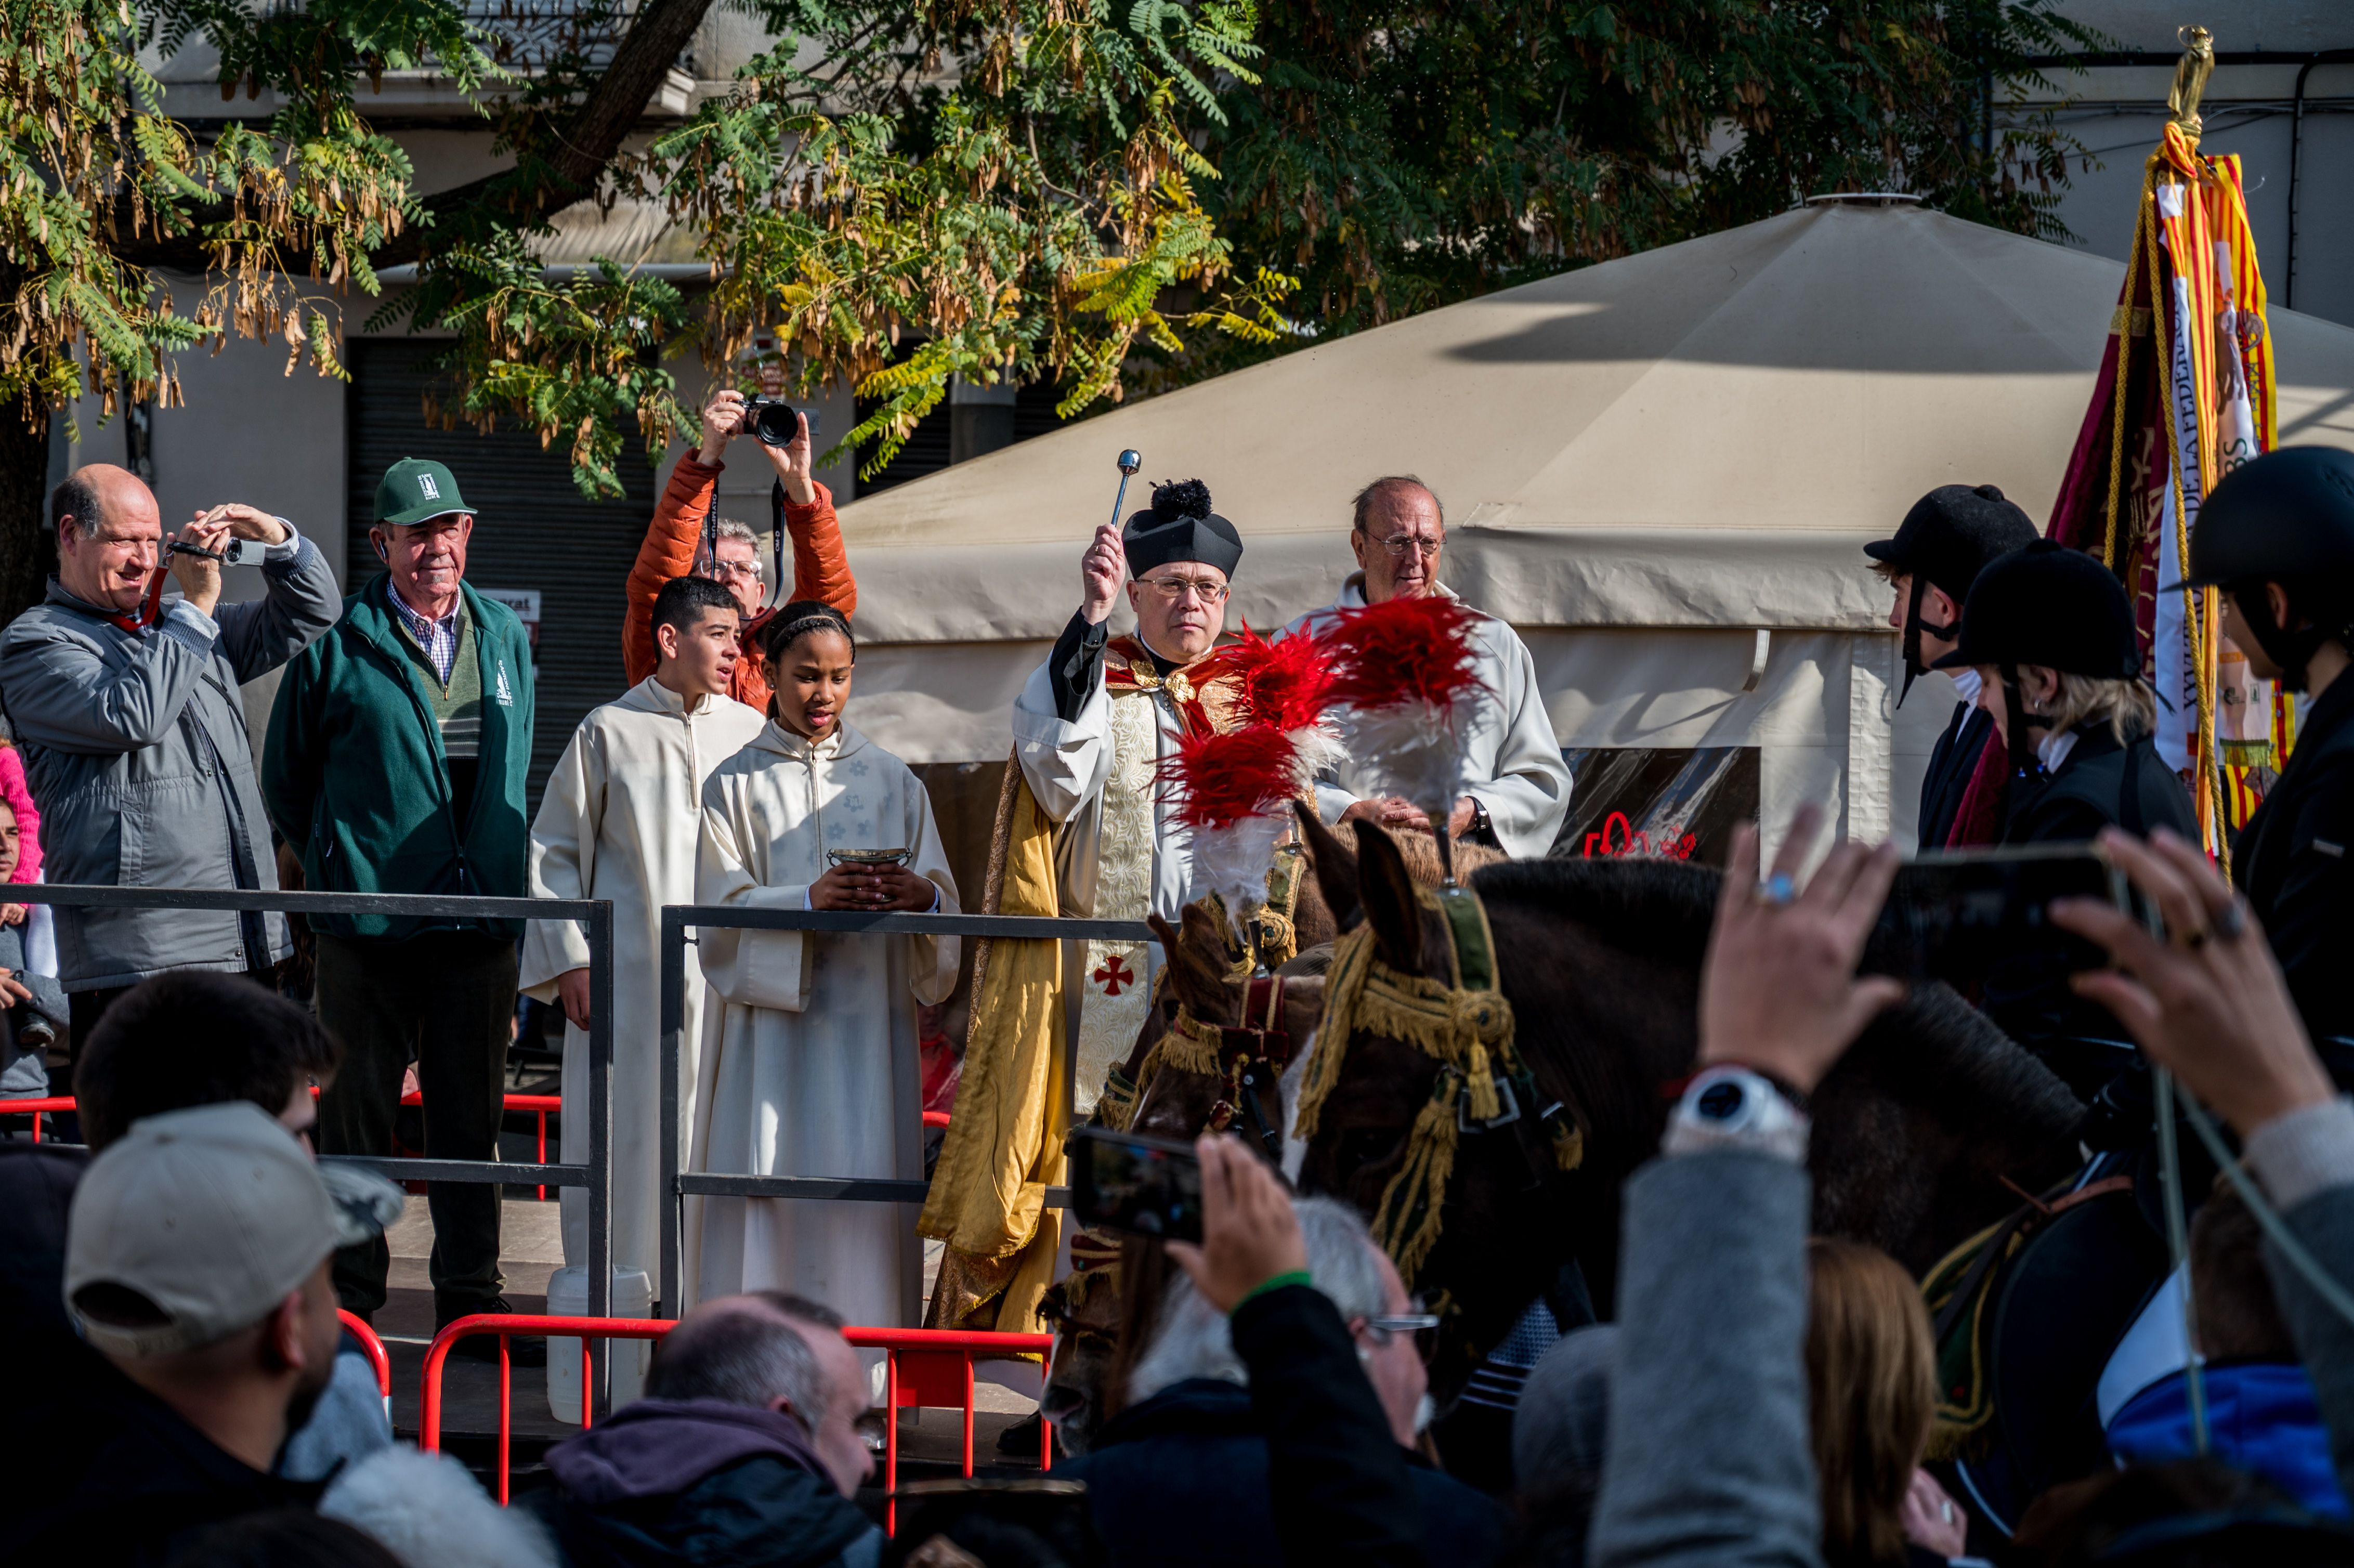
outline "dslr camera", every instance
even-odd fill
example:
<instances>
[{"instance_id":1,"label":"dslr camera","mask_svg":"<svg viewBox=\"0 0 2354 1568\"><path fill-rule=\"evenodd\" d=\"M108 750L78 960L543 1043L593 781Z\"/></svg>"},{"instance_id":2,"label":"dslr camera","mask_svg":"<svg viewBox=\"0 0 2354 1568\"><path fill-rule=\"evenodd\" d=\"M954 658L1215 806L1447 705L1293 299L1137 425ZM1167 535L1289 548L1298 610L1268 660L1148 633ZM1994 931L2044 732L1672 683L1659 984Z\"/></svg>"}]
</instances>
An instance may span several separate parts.
<instances>
[{"instance_id":1,"label":"dslr camera","mask_svg":"<svg viewBox=\"0 0 2354 1568\"><path fill-rule=\"evenodd\" d=\"M779 448L789 445L798 435L796 410L783 398L758 393L746 395L746 424L764 445ZM808 415L812 440L817 433L816 411L811 410Z\"/></svg>"}]
</instances>

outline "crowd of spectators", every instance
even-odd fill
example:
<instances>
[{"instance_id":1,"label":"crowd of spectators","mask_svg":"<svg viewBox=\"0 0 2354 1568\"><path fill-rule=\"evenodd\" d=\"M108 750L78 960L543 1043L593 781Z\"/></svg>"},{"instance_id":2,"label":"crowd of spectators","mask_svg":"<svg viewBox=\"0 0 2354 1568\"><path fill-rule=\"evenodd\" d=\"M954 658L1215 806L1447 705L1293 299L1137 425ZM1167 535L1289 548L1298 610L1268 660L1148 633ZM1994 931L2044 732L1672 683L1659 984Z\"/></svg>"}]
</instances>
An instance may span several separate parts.
<instances>
[{"instance_id":1,"label":"crowd of spectators","mask_svg":"<svg viewBox=\"0 0 2354 1568\"><path fill-rule=\"evenodd\" d=\"M1298 1195L1242 1141L1203 1139L1204 1240L1168 1245L1180 1270L1142 1341L1120 1347L1129 1385L1092 1448L1034 1485L987 1484L908 1508L896 1540L876 1527L865 1367L826 1302L769 1290L703 1301L655 1349L642 1397L549 1451L545 1484L502 1510L461 1466L397 1442L367 1359L337 1314L382 1306L397 1188L315 1154L383 1155L411 1059L423 1086L428 1155L494 1159L520 922L316 918L315 1012L268 985L291 944L277 915L0 904L0 1097L47 1096L59 1037L72 1041L73 1144L0 1138L0 1336L13 1350L18 1443L0 1561L432 1568L740 1564L1345 1563L1930 1568L1970 1563L2192 1564L2354 1562L2354 1104L2338 1097L2248 904L2179 836L2104 832L2103 849L2163 916L2157 930L2103 903L2063 901L2052 918L2108 954L2109 969L2041 978L2116 1021L2239 1145L2189 1229L2187 1367L2145 1382L2102 1418L2113 1467L2046 1490L2002 1541L1931 1450L1940 1367L1920 1288L1883 1253L1810 1234L1808 1097L1902 984L1858 970L1895 871L1893 849L1839 844L1806 876L1819 823L1805 812L1765 876L1747 831L1735 834L1701 989L1698 1060L1657 1152L1626 1184L1614 1321L1569 1331L1528 1372L1511 1424L1512 1492L1494 1499L1437 1465L1423 1344L1437 1325L1351 1209ZM408 461L386 475L372 541L387 571L340 607L320 553L286 521L234 504L199 514L166 544L153 494L122 470L80 470L56 494L60 572L47 600L0 633L0 685L17 745L0 745L0 880L275 890L281 855L317 889L523 895L532 661L515 617L464 583L472 520L446 468ZM503 1310L496 1188L440 1183L431 1192L436 1321ZM632 583L631 637L653 637L659 585L693 567L734 408L675 478ZM808 477L805 431L798 463L770 455L801 577L854 603L823 489ZM725 524L703 563L752 613L764 576L749 530ZM260 770L238 687L287 667ZM263 597L224 605L220 567L233 540L258 546ZM955 1062L936 1046L923 1061L927 1094L952 1088ZM2106 756L2089 706L2076 745Z\"/></svg>"},{"instance_id":2,"label":"crowd of spectators","mask_svg":"<svg viewBox=\"0 0 2354 1568\"><path fill-rule=\"evenodd\" d=\"M1759 896L1755 874L1728 875L1702 985L1701 1068L1656 1157L1628 1183L1617 1321L1569 1333L1533 1369L1515 1415L1516 1495L1498 1501L1433 1467L1421 1442L1430 1412L1419 1340L1431 1327L1355 1213L1325 1198L1298 1198L1240 1141L1203 1139L1204 1242L1169 1245L1182 1271L1131 1365L1127 1401L1088 1453L1056 1467L1057 1494L987 1490L916 1510L893 1542L862 1502L875 1463L854 1422L868 1399L864 1369L824 1303L769 1292L704 1302L658 1346L643 1398L549 1452L546 1484L502 1510L460 1466L395 1443L373 1381L337 1323L333 1259L399 1213L399 1194L378 1178L313 1160L313 1084L333 1087L344 1054L310 1012L229 974L164 975L117 998L80 1054L74 1083L89 1149L0 1142L0 1330L18 1353L21 1506L0 1524L0 1550L20 1562L623 1568L694 1563L1264 1563L1913 1565L1971 1560L1966 1512L1923 1467L1936 1393L1928 1317L1905 1271L1868 1246L1809 1236L1805 1114L1728 1116L1720 1089L1745 1073L1805 1095L1899 988L1856 967L1894 868L1892 854L1843 845L1787 900ZM2242 1141L2257 1200L2221 1192L2199 1209L2188 1275L2203 1365L2205 1452L2192 1435L2184 1373L2151 1383L2110 1422L2116 1468L2040 1498L2003 1554L2023 1563L2307 1563L2354 1558L2344 1499L2354 1463L2354 1330L2335 1279L2354 1277L2354 1106L2336 1097L2254 928L2230 935L2234 895L2191 848L2117 836L2105 847L2190 942L2168 942L2102 904L2060 905L2054 917L2106 948L2116 967L2081 978Z\"/></svg>"}]
</instances>

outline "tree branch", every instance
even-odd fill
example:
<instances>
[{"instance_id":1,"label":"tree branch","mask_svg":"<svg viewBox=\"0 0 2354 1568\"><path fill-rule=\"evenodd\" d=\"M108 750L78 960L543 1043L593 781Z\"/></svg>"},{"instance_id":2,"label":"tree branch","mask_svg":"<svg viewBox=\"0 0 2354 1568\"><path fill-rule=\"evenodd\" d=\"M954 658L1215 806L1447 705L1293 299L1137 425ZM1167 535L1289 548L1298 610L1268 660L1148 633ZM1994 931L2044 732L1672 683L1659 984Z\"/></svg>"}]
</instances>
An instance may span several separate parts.
<instances>
[{"instance_id":1,"label":"tree branch","mask_svg":"<svg viewBox=\"0 0 2354 1568\"><path fill-rule=\"evenodd\" d=\"M534 223L594 193L599 178L637 124L711 5L713 0L647 0L607 67L556 135L546 179L526 188L512 172L503 172L431 195L422 202L433 223L413 223L370 254L376 269L414 262L431 251L449 221L494 200L510 223ZM151 232L117 246L115 253L131 265L200 272L210 270L209 248L194 233L158 238ZM224 204L192 214L198 228L227 219L229 208ZM285 259L287 270L305 269L313 260L308 253L289 253ZM118 231L129 236L133 226L125 221Z\"/></svg>"}]
</instances>

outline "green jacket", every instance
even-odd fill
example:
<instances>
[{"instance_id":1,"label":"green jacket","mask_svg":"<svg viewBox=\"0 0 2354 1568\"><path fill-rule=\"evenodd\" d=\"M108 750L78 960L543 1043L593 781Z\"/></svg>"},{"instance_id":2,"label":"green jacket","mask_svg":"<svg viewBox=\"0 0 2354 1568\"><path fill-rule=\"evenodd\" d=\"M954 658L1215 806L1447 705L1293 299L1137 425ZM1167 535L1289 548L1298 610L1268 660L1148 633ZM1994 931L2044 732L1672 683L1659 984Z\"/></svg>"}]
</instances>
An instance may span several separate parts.
<instances>
[{"instance_id":1,"label":"green jacket","mask_svg":"<svg viewBox=\"0 0 2354 1568\"><path fill-rule=\"evenodd\" d=\"M298 849L310 890L525 897L529 821L525 795L532 750L533 673L526 633L511 609L461 587L474 634L483 696L479 771L468 822L453 821L451 779L424 683L388 604L388 577L380 574L347 600L337 624L289 663L273 707L265 748L261 785L267 811L287 842ZM430 930L466 929L519 938L523 922L340 916L311 916L313 929L346 938L399 940Z\"/></svg>"}]
</instances>

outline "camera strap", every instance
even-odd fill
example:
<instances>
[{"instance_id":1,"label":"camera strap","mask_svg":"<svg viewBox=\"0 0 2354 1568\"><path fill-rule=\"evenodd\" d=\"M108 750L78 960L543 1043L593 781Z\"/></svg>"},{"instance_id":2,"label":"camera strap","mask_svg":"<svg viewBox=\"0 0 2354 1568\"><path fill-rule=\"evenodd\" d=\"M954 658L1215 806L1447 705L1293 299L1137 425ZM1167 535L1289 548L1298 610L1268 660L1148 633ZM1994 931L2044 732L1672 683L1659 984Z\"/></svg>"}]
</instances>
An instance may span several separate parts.
<instances>
[{"instance_id":1,"label":"camera strap","mask_svg":"<svg viewBox=\"0 0 2354 1568\"><path fill-rule=\"evenodd\" d=\"M780 480L771 480L771 537L772 565L769 586L769 607L778 609L789 601L788 580L784 574L788 535L785 520L785 498Z\"/></svg>"}]
</instances>

